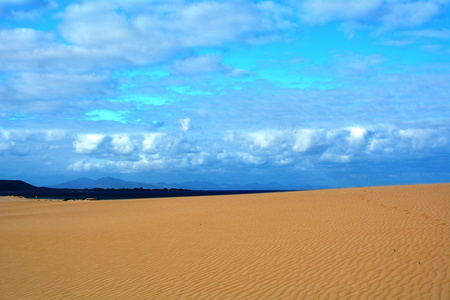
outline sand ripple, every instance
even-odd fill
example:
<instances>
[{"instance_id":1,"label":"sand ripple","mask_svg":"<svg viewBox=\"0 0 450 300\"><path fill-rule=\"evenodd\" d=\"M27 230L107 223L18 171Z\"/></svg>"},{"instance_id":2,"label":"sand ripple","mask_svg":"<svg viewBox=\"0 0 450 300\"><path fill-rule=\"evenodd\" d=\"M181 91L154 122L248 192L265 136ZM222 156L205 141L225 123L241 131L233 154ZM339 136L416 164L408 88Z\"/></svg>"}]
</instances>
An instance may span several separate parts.
<instances>
[{"instance_id":1,"label":"sand ripple","mask_svg":"<svg viewBox=\"0 0 450 300\"><path fill-rule=\"evenodd\" d=\"M301 192L164 199L86 202L0 202L0 299L450 299L450 242L449 238L450 184L345 189Z\"/></svg>"}]
</instances>

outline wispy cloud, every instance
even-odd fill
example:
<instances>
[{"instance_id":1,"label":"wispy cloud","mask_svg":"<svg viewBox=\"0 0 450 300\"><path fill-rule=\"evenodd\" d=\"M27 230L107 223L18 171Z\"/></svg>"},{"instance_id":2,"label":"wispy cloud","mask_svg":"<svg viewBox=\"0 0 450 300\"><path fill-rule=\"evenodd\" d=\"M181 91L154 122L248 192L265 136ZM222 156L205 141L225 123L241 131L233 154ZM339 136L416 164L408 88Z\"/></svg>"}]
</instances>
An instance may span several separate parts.
<instances>
[{"instance_id":1,"label":"wispy cloud","mask_svg":"<svg viewBox=\"0 0 450 300\"><path fill-rule=\"evenodd\" d=\"M198 56L174 61L171 67L171 71L176 74L186 75L190 75L202 73L220 72L228 69L222 65L220 56L214 55L201 55L203 56Z\"/></svg>"},{"instance_id":2,"label":"wispy cloud","mask_svg":"<svg viewBox=\"0 0 450 300\"><path fill-rule=\"evenodd\" d=\"M313 25L326 23L332 21L357 22L363 24L379 25L384 29L392 29L404 27L414 27L419 26L425 23L441 11L447 3L444 1L393 1L371 0L364 1L344 0L339 1L325 0L313 0L309 1L305 1L301 4L302 18L305 23Z\"/></svg>"},{"instance_id":3,"label":"wispy cloud","mask_svg":"<svg viewBox=\"0 0 450 300\"><path fill-rule=\"evenodd\" d=\"M432 29L423 29L419 30L405 31L404 34L415 37L429 38L444 39L450 39L450 29L438 29L440 30Z\"/></svg>"}]
</instances>

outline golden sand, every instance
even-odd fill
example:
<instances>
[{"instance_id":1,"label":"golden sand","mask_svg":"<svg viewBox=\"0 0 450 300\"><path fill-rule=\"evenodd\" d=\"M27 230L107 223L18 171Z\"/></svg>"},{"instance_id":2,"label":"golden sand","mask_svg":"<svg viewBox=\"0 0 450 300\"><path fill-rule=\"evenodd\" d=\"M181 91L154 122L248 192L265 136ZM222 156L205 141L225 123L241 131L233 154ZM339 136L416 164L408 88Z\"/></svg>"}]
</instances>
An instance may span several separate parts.
<instances>
[{"instance_id":1,"label":"golden sand","mask_svg":"<svg viewBox=\"0 0 450 300\"><path fill-rule=\"evenodd\" d=\"M363 188L243 195L88 202L84 201L66 202L7 199L0 200L0 299L450 299L450 184Z\"/></svg>"}]
</instances>

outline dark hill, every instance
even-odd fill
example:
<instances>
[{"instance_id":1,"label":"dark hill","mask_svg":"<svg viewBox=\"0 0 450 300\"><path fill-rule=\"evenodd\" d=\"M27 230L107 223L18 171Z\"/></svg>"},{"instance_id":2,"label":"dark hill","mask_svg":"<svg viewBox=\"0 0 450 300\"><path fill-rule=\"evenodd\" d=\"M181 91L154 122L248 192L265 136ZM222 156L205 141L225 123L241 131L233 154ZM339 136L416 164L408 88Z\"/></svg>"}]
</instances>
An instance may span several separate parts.
<instances>
[{"instance_id":1,"label":"dark hill","mask_svg":"<svg viewBox=\"0 0 450 300\"><path fill-rule=\"evenodd\" d=\"M29 191L33 190L38 189L37 187L27 183L20 180L0 180L0 191Z\"/></svg>"}]
</instances>

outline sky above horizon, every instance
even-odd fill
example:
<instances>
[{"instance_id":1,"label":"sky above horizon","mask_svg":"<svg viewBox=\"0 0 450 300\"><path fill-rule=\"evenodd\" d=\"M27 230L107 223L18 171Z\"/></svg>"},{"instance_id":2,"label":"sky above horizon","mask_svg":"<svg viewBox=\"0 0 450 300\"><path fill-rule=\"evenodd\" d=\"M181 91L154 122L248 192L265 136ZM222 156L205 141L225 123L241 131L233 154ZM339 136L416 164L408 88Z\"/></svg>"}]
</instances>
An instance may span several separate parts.
<instances>
[{"instance_id":1,"label":"sky above horizon","mask_svg":"<svg viewBox=\"0 0 450 300\"><path fill-rule=\"evenodd\" d=\"M0 6L0 179L20 179L36 185L50 185L81 177L98 178L108 176L143 182L162 182L205 181L230 184L264 183L277 182L293 187L305 185L339 187L450 182L450 1L355 0L275 1L201 1L190 0L158 1L85 1L1 0Z\"/></svg>"}]
</instances>

